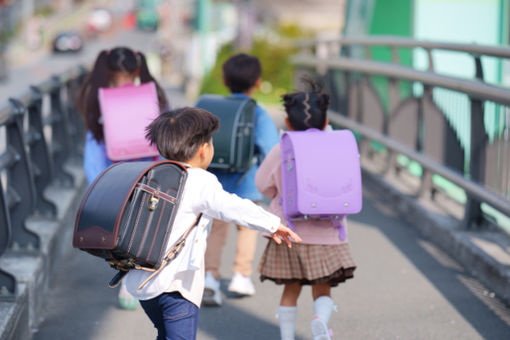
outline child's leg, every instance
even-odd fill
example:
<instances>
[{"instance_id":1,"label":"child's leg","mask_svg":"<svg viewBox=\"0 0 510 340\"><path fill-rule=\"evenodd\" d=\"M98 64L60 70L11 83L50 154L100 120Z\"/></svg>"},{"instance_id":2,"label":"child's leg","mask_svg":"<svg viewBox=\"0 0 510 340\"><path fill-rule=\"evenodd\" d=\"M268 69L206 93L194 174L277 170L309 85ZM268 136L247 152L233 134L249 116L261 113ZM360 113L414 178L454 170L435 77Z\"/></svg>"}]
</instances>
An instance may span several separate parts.
<instances>
[{"instance_id":1,"label":"child's leg","mask_svg":"<svg viewBox=\"0 0 510 340\"><path fill-rule=\"evenodd\" d=\"M297 300L300 294L302 286L298 283L294 283L290 284L286 284L283 292L280 305L278 309L278 313L280 328L281 340L294 340L295 332L295 326L297 315Z\"/></svg>"},{"instance_id":2,"label":"child's leg","mask_svg":"<svg viewBox=\"0 0 510 340\"><path fill-rule=\"evenodd\" d=\"M182 297L180 293L176 292L171 293L164 293L155 298L141 302L142 307L153 323L158 332L158 336L157 340L164 340L168 339L177 340L195 340L198 326L198 307Z\"/></svg>"},{"instance_id":3,"label":"child's leg","mask_svg":"<svg viewBox=\"0 0 510 340\"><path fill-rule=\"evenodd\" d=\"M236 256L233 271L235 273L237 272L241 274L246 277L250 277L252 273L252 264L256 248L256 244L258 232L257 230L253 230L243 226L237 226L238 232L237 239L237 243Z\"/></svg>"},{"instance_id":4,"label":"child's leg","mask_svg":"<svg viewBox=\"0 0 510 340\"><path fill-rule=\"evenodd\" d=\"M295 283L285 284L284 289L282 296L280 305L283 306L294 306L294 308L297 304L297 300L300 294L302 287L300 283L296 282Z\"/></svg>"},{"instance_id":5,"label":"child's leg","mask_svg":"<svg viewBox=\"0 0 510 340\"><path fill-rule=\"evenodd\" d=\"M256 240L258 232L255 230L250 229L243 226L237 226L237 246L232 279L229 285L228 290L237 294L250 296L255 294L255 288L251 278L252 268L252 264L256 248Z\"/></svg>"},{"instance_id":6,"label":"child's leg","mask_svg":"<svg viewBox=\"0 0 510 340\"><path fill-rule=\"evenodd\" d=\"M230 223L214 219L210 234L207 241L207 246L205 256L205 270L210 272L214 276L216 280L219 280L219 270L223 247L224 247L230 226Z\"/></svg>"},{"instance_id":7,"label":"child's leg","mask_svg":"<svg viewBox=\"0 0 510 340\"><path fill-rule=\"evenodd\" d=\"M330 296L331 292L331 287L327 284L319 284L317 285L312 285L312 294L314 301L314 311L315 317L312 321L310 325L311 331L314 339L329 340L330 336L328 326L327 326L332 312L334 308L334 303Z\"/></svg>"},{"instance_id":8,"label":"child's leg","mask_svg":"<svg viewBox=\"0 0 510 340\"><path fill-rule=\"evenodd\" d=\"M156 340L166 340L166 332L162 314L160 309L159 302L159 296L149 300L140 301L142 308L152 322L154 326L157 330L157 336Z\"/></svg>"}]
</instances>

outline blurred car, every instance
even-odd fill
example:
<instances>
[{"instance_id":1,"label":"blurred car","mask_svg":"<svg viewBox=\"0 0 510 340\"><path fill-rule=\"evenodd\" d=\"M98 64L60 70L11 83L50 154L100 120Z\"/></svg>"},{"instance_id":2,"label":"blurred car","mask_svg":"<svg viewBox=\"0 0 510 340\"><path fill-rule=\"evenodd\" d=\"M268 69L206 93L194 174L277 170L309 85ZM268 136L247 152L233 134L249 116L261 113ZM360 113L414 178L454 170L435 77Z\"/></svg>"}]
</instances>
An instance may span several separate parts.
<instances>
[{"instance_id":1,"label":"blurred car","mask_svg":"<svg viewBox=\"0 0 510 340\"><path fill-rule=\"evenodd\" d=\"M110 29L113 21L111 13L107 9L101 8L96 8L91 11L88 17L87 22L87 28L89 32L96 33L104 32Z\"/></svg>"},{"instance_id":2,"label":"blurred car","mask_svg":"<svg viewBox=\"0 0 510 340\"><path fill-rule=\"evenodd\" d=\"M154 31L158 29L160 19L157 6L158 2L154 0L139 0L136 7L136 24L139 29L146 30L154 30Z\"/></svg>"},{"instance_id":3,"label":"blurred car","mask_svg":"<svg viewBox=\"0 0 510 340\"><path fill-rule=\"evenodd\" d=\"M79 33L75 31L68 31L62 32L57 34L54 39L52 44L54 53L76 53L81 51L84 43L83 39Z\"/></svg>"}]
</instances>

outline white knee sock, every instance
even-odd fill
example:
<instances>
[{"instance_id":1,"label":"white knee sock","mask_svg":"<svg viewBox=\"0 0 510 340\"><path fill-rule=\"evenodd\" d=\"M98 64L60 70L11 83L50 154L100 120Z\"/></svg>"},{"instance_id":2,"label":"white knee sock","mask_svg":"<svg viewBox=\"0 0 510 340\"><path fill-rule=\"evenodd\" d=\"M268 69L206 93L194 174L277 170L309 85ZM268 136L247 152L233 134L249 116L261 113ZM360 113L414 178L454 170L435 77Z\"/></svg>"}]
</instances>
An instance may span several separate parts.
<instances>
[{"instance_id":1,"label":"white knee sock","mask_svg":"<svg viewBox=\"0 0 510 340\"><path fill-rule=\"evenodd\" d=\"M279 319L280 328L281 340L294 340L295 331L295 327L297 315L297 307L283 306L279 306L277 312Z\"/></svg>"},{"instance_id":2,"label":"white knee sock","mask_svg":"<svg viewBox=\"0 0 510 340\"><path fill-rule=\"evenodd\" d=\"M327 324L328 324L332 311L336 309L336 305L335 307L333 300L330 297L326 296L321 296L314 301L314 311L315 315Z\"/></svg>"}]
</instances>

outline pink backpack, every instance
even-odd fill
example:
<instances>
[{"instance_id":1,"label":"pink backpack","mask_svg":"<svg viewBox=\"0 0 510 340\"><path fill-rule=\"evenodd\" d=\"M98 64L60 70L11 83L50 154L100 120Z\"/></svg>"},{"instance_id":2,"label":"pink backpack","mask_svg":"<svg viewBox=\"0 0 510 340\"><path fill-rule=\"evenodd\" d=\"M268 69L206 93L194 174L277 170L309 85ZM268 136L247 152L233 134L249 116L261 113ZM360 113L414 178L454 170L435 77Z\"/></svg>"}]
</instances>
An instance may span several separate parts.
<instances>
[{"instance_id":1,"label":"pink backpack","mask_svg":"<svg viewBox=\"0 0 510 340\"><path fill-rule=\"evenodd\" d=\"M284 133L281 139L282 175L282 210L291 228L293 228L292 221L310 219L331 219L335 225L339 227L340 239L345 240L346 234L341 222L344 215L359 213L362 207L362 195L361 174L358 147L353 133L348 130L341 130L326 132L315 129L310 129L306 131L294 131Z\"/></svg>"},{"instance_id":2,"label":"pink backpack","mask_svg":"<svg viewBox=\"0 0 510 340\"><path fill-rule=\"evenodd\" d=\"M103 88L99 89L99 100L100 108L103 119L103 126L106 151L108 158L114 161L120 161L155 156L159 154L155 146L150 146L148 141L145 137L145 129L159 114L159 108L156 88L154 82L149 82L136 86L132 84L119 87L107 88Z\"/></svg>"}]
</instances>

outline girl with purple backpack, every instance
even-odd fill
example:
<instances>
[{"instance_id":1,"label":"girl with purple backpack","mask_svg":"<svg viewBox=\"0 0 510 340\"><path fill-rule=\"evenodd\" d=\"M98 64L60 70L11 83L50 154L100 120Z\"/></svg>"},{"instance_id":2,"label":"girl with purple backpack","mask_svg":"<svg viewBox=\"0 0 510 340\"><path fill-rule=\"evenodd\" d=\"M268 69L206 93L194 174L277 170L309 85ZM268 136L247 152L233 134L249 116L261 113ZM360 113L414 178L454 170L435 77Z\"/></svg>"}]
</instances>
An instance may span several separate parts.
<instances>
[{"instance_id":1,"label":"girl with purple backpack","mask_svg":"<svg viewBox=\"0 0 510 340\"><path fill-rule=\"evenodd\" d=\"M351 278L356 267L351 257L348 242L340 237L338 225L335 226L331 220L306 220L292 222L296 232L302 239L302 243L294 244L292 248L280 247L273 241L269 239L259 266L261 282L267 279L285 285L278 310L281 339L286 340L294 339L295 327L297 315L297 301L303 285L311 285L314 304L314 317L311 321L310 328L314 340L324 340L331 339L331 331L327 326L332 312L336 307L331 297L331 288ZM325 130L328 124L327 115L329 96L323 93L320 85L310 82L310 91L287 94L282 96L287 116L285 120L288 129L292 131L304 131L311 128ZM268 154L259 168L255 180L258 191L271 198L270 211L285 220L281 205L282 189L281 158L281 149L279 143ZM346 220L344 217L341 222L343 228L346 228Z\"/></svg>"}]
</instances>

